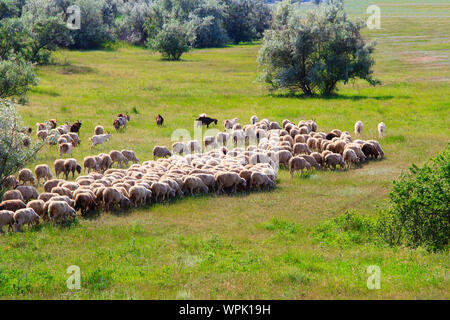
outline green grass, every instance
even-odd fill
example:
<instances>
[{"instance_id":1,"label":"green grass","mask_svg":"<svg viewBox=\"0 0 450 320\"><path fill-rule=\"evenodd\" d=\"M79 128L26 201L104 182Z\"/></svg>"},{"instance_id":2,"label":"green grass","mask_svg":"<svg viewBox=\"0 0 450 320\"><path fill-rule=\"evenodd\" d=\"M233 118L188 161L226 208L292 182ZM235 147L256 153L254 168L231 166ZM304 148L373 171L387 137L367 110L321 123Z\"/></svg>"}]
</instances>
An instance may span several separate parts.
<instances>
[{"instance_id":1,"label":"green grass","mask_svg":"<svg viewBox=\"0 0 450 320\"><path fill-rule=\"evenodd\" d=\"M82 120L81 144L73 154L80 162L86 155L99 153L100 149L91 152L88 139L96 125L101 124L114 134L105 146L106 150L131 148L141 160L150 159L153 145L171 145L171 133L179 127L193 132L193 119L204 112L221 120L237 117L246 123L252 114L279 121L287 118L293 121L314 118L324 131L336 128L351 131L357 119L365 123L363 138L377 138L376 127L381 120L387 125L387 137L380 141L387 155L384 161L373 161L356 170L312 173L307 179L290 179L287 170L280 170L277 188L272 192L240 195L185 198L174 203L125 212L104 213L65 227L40 226L35 230L0 236L0 297L23 299L141 299L145 298L160 299L348 299L449 299L449 258L446 252L433 254L421 249L389 248L367 237L367 231L337 223L334 219L350 209L362 216L374 217L380 207L385 206L392 181L412 163L421 164L442 150L449 141L450 133L448 18L436 18L434 14L450 11L447 3L425 5L422 0L410 7L410 1L382 2L382 30L365 31L366 36L377 41L375 75L384 83L374 88L360 81L339 88L338 96L326 98L300 98L272 96L256 81L258 44L192 51L179 62L168 62L142 48L120 45L115 50L93 51L60 51L53 56L57 64L38 68L41 84L30 93L30 103L19 110L28 126L56 116L59 122ZM66 268L78 264L82 273L82 290L68 291ZM381 290L368 290L366 268L377 264L381 270ZM117 112L130 112L131 120L125 132L113 132L112 122ZM52 163L58 156L56 148L48 147L41 152L36 163ZM352 2L349 11L358 16L365 12L367 2ZM159 112L166 118L165 127L157 128L153 120ZM421 17L414 19L408 17L415 14Z\"/></svg>"}]
</instances>

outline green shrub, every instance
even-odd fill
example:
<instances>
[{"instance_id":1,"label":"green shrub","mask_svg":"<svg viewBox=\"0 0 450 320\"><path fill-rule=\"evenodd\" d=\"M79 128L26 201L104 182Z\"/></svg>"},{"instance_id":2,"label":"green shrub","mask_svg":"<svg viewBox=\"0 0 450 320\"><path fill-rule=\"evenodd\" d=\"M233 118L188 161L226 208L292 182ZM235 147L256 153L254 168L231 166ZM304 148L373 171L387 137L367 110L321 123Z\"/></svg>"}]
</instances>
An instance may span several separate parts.
<instances>
[{"instance_id":1,"label":"green shrub","mask_svg":"<svg viewBox=\"0 0 450 320\"><path fill-rule=\"evenodd\" d=\"M448 145L442 153L421 168L413 164L410 168L408 173L402 174L398 180L394 182L394 186L390 196L390 207L383 212L378 221L378 230L382 238L391 245L403 244L413 248L422 246L432 251L441 250L448 246L450 235L450 149Z\"/></svg>"},{"instance_id":2,"label":"green shrub","mask_svg":"<svg viewBox=\"0 0 450 320\"><path fill-rule=\"evenodd\" d=\"M24 98L26 94L31 88L32 86L37 85L38 79L34 71L33 65L29 62L24 61L22 58L12 56L7 60L2 60L0 57L0 98L8 98L13 97Z\"/></svg>"},{"instance_id":3,"label":"green shrub","mask_svg":"<svg viewBox=\"0 0 450 320\"><path fill-rule=\"evenodd\" d=\"M3 192L1 187L5 178L23 168L28 162L32 160L43 145L42 142L28 147L24 147L22 141L24 135L23 131L25 129L15 107L11 102L0 100L0 196Z\"/></svg>"},{"instance_id":4,"label":"green shrub","mask_svg":"<svg viewBox=\"0 0 450 320\"><path fill-rule=\"evenodd\" d=\"M148 46L153 50L161 53L163 57L169 60L179 60L182 54L189 51L190 48L188 44L187 35L185 29L181 24L176 21L171 21L163 26L162 30L157 34L155 38L149 41Z\"/></svg>"},{"instance_id":5,"label":"green shrub","mask_svg":"<svg viewBox=\"0 0 450 320\"><path fill-rule=\"evenodd\" d=\"M343 0L334 0L312 9L304 15L300 13L288 2L283 2L279 7L273 19L272 29L266 31L263 39L263 43L259 53L258 60L262 73L259 80L268 84L272 90L286 89L292 92L302 92L306 95L318 94L327 95L334 93L339 82L346 82L358 78L363 79L373 85L380 82L372 78L372 67L374 63L372 56L374 45L366 42L359 31L366 25L360 20L354 21L350 20L344 11Z\"/></svg>"}]
</instances>

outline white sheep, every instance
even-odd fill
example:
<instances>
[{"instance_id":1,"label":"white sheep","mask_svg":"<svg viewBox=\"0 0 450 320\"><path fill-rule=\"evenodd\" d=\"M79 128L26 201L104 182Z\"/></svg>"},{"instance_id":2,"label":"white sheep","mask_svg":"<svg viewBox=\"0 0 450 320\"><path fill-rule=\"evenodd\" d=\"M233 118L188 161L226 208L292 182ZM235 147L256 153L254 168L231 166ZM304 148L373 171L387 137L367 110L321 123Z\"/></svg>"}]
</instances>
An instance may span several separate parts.
<instances>
[{"instance_id":1,"label":"white sheep","mask_svg":"<svg viewBox=\"0 0 450 320\"><path fill-rule=\"evenodd\" d=\"M91 148L93 148L97 145L102 145L102 150L104 147L104 145L105 141L109 140L111 136L111 134L103 134L99 135L95 135L88 139L92 142L92 144Z\"/></svg>"},{"instance_id":2,"label":"white sheep","mask_svg":"<svg viewBox=\"0 0 450 320\"><path fill-rule=\"evenodd\" d=\"M363 124L361 121L357 121L355 124L354 129L355 134L357 135L361 135L363 130L364 125Z\"/></svg>"},{"instance_id":3,"label":"white sheep","mask_svg":"<svg viewBox=\"0 0 450 320\"><path fill-rule=\"evenodd\" d=\"M386 127L384 123L385 122L380 122L378 125L378 131L380 138L384 137L386 132Z\"/></svg>"}]
</instances>

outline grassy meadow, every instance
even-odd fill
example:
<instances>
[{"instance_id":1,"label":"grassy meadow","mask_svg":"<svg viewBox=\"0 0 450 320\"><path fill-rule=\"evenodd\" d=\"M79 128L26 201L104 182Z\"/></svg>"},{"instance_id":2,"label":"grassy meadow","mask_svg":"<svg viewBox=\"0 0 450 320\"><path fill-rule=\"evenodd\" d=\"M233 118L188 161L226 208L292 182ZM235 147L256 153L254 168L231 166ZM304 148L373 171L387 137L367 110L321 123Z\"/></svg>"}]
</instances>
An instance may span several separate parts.
<instances>
[{"instance_id":1,"label":"grassy meadow","mask_svg":"<svg viewBox=\"0 0 450 320\"><path fill-rule=\"evenodd\" d=\"M219 119L219 130L224 119L237 117L247 124L252 115L282 122L285 118L297 122L301 119L315 119L322 132L336 128L353 132L353 124L360 119L364 124L363 139L377 138L377 124L382 120L387 126L387 136L379 141L387 154L383 161L372 161L355 170L331 172L315 172L302 179L290 179L285 168L280 171L275 191L229 196L208 196L186 197L177 202L124 212L98 213L64 228L43 224L33 230L0 236L0 298L5 299L390 299L450 299L449 253L429 253L422 249L390 248L374 240L363 231L335 225L333 219L351 210L369 219L385 206L393 180L412 163L421 164L443 150L450 138L450 44L448 34L450 27L450 4L445 1L384 1L377 3L381 9L381 30L365 30L366 37L377 41L375 74L383 83L376 87L358 81L339 87L338 95L325 98L302 98L279 94L272 95L256 81L258 43L191 51L178 62L166 61L145 49L121 44L115 50L71 51L62 50L54 54L55 64L37 68L41 83L31 91L28 105L19 107L24 123L35 128L35 123L56 117L60 123L80 120L82 145L74 149L73 155L80 163L85 156L100 153L102 149L90 150L89 139L96 125L102 125L113 134L104 151L132 149L141 161L151 159L154 145L171 145L171 134L176 129L186 129L193 133L193 120L202 112ZM82 290L72 291L66 288L66 269L72 265L80 266L82 274ZM377 264L381 271L381 289L368 290L366 267ZM30 168L41 162L51 165L59 157L57 147L45 147ZM115 113L128 112L132 119L124 131L116 133L112 125ZM348 1L348 10L353 15L363 16L370 1ZM159 113L165 117L165 127L157 128L154 117Z\"/></svg>"}]
</instances>

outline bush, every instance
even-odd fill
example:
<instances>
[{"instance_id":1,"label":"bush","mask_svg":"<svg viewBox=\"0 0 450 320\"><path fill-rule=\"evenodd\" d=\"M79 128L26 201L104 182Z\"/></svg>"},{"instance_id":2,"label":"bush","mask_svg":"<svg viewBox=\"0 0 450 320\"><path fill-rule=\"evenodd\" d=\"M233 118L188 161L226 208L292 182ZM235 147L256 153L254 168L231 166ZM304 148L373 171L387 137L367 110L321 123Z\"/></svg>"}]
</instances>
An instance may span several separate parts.
<instances>
[{"instance_id":1,"label":"bush","mask_svg":"<svg viewBox=\"0 0 450 320\"><path fill-rule=\"evenodd\" d=\"M165 58L169 60L179 60L183 53L188 52L190 48L188 45L188 41L186 32L184 27L176 21L172 21L164 25L162 29L152 41L150 39L149 46L152 50L160 52L163 56Z\"/></svg>"},{"instance_id":2,"label":"bush","mask_svg":"<svg viewBox=\"0 0 450 320\"><path fill-rule=\"evenodd\" d=\"M447 146L444 152L420 168L413 164L410 168L408 173L401 175L399 180L394 182L394 186L390 196L390 207L380 216L378 229L381 237L391 245L404 244L413 248L422 246L432 251L441 250L448 246L450 235L450 147Z\"/></svg>"},{"instance_id":3,"label":"bush","mask_svg":"<svg viewBox=\"0 0 450 320\"><path fill-rule=\"evenodd\" d=\"M0 59L0 98L6 98L13 97L24 98L31 87L38 83L38 79L34 71L33 66L30 62L25 61L19 57L11 56L9 60L4 60Z\"/></svg>"},{"instance_id":4,"label":"bush","mask_svg":"<svg viewBox=\"0 0 450 320\"><path fill-rule=\"evenodd\" d=\"M332 94L336 90L336 86L341 80L345 83L352 79L361 78L374 85L380 82L372 78L372 68L374 61L371 55L375 45L366 43L359 32L365 26L363 21L351 21L344 12L342 0L333 0L326 4L320 5L302 15L288 2L283 2L279 7L274 17L272 28L266 31L263 39L263 43L259 53L258 60L262 73L260 80L270 85L272 90L281 89L287 89L292 92L301 91L308 96L317 93L325 95Z\"/></svg>"},{"instance_id":5,"label":"bush","mask_svg":"<svg viewBox=\"0 0 450 320\"><path fill-rule=\"evenodd\" d=\"M25 166L28 162L32 160L43 145L42 143L37 144L29 147L24 147L22 142L24 127L14 105L10 102L0 99L0 188L2 187L5 178L12 174L14 174ZM0 193L2 192L1 188Z\"/></svg>"}]
</instances>

